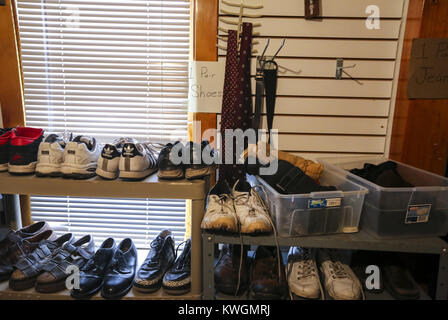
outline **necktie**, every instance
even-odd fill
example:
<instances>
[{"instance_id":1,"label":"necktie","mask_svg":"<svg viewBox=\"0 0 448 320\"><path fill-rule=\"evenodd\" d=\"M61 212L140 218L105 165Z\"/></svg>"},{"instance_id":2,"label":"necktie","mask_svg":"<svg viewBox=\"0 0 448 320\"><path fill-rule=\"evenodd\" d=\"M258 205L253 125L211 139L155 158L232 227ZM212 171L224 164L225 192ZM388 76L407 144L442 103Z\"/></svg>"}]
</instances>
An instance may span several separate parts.
<instances>
[{"instance_id":1,"label":"necktie","mask_svg":"<svg viewBox=\"0 0 448 320\"><path fill-rule=\"evenodd\" d=\"M243 23L243 30L241 38L240 55L238 60L237 45L237 35L235 30L230 30L228 39L223 97L223 103L221 113L222 155L223 163L226 159L226 147L233 145L232 164L225 163L221 165L219 173L220 179L225 179L231 186L240 178L244 176L244 166L236 164L237 159L240 155L235 150L235 140L226 142L225 129L240 129L245 130L251 127L252 106L252 102L250 76L250 66L252 33L252 24L248 23Z\"/></svg>"}]
</instances>

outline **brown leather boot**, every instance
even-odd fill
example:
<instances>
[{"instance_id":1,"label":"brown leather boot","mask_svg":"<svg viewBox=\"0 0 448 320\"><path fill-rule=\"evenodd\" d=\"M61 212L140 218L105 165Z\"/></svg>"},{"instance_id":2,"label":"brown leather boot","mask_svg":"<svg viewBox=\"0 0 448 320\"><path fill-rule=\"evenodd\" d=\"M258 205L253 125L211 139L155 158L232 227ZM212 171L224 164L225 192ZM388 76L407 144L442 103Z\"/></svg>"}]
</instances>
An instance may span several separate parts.
<instances>
[{"instance_id":1,"label":"brown leather boot","mask_svg":"<svg viewBox=\"0 0 448 320\"><path fill-rule=\"evenodd\" d=\"M215 287L220 292L229 295L239 295L247 289L248 278L247 273L247 247L243 247L243 256L241 268L239 289L237 292L238 282L238 275L240 267L241 245L232 245L224 244L218 262L215 267L214 275L215 279Z\"/></svg>"},{"instance_id":2,"label":"brown leather boot","mask_svg":"<svg viewBox=\"0 0 448 320\"><path fill-rule=\"evenodd\" d=\"M280 278L279 280L277 247L271 247L259 246L255 253L255 257L252 268L250 289L251 297L258 300L259 299L270 300L283 299L287 294L288 290L282 257L280 252Z\"/></svg>"}]
</instances>

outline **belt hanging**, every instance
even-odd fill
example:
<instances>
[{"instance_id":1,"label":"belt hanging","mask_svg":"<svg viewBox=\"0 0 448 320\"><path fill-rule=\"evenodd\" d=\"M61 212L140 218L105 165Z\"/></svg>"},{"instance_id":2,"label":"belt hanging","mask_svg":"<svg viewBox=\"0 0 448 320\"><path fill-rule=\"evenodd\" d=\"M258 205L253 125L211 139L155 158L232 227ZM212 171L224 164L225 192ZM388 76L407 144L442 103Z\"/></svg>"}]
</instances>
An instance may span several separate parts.
<instances>
[{"instance_id":1,"label":"belt hanging","mask_svg":"<svg viewBox=\"0 0 448 320\"><path fill-rule=\"evenodd\" d=\"M255 102L255 106L253 122L253 128L256 130L260 129L261 125L261 114L263 109L264 101L264 79L263 81L264 74L262 70L256 72L256 83Z\"/></svg>"},{"instance_id":2,"label":"belt hanging","mask_svg":"<svg viewBox=\"0 0 448 320\"><path fill-rule=\"evenodd\" d=\"M271 130L273 125L273 121L275 112L275 108L277 88L278 70L278 66L276 62L272 60L268 60L263 65L263 70L264 86L266 94L266 110L267 116L268 134L269 134L268 141L270 144L271 140Z\"/></svg>"}]
</instances>

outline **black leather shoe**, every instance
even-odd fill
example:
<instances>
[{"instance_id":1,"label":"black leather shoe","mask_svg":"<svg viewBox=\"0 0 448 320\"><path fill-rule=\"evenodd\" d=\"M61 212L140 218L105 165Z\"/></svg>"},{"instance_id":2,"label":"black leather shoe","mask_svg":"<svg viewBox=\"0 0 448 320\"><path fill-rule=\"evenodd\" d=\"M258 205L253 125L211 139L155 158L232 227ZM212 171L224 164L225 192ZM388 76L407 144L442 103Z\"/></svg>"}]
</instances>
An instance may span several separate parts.
<instances>
[{"instance_id":1,"label":"black leather shoe","mask_svg":"<svg viewBox=\"0 0 448 320\"><path fill-rule=\"evenodd\" d=\"M114 256L116 249L116 244L114 238L107 238L91 259L80 269L80 284L79 289L73 289L71 292L71 296L76 299L88 299L97 293L102 287L104 280L104 276Z\"/></svg>"},{"instance_id":2,"label":"black leather shoe","mask_svg":"<svg viewBox=\"0 0 448 320\"><path fill-rule=\"evenodd\" d=\"M185 243L184 249L182 253L176 260L172 267L166 272L164 277L162 286L165 293L173 295L180 295L185 294L189 292L191 287L191 239L188 239Z\"/></svg>"},{"instance_id":3,"label":"black leather shoe","mask_svg":"<svg viewBox=\"0 0 448 320\"><path fill-rule=\"evenodd\" d=\"M138 272L134 284L135 290L146 293L156 292L162 285L164 275L174 262L176 258L175 248L175 244L172 232L168 230L163 230L151 243L151 248L148 255Z\"/></svg>"},{"instance_id":4,"label":"black leather shoe","mask_svg":"<svg viewBox=\"0 0 448 320\"><path fill-rule=\"evenodd\" d=\"M395 299L400 300L414 300L418 299L420 295L418 286L409 271L399 264L391 263L390 264L386 263L381 269L384 280L384 285L387 290Z\"/></svg>"},{"instance_id":5,"label":"black leather shoe","mask_svg":"<svg viewBox=\"0 0 448 320\"><path fill-rule=\"evenodd\" d=\"M183 165L182 161L176 161L183 158L182 157L185 147L178 141L173 144L169 143L162 149L160 153L157 161L157 165L159 169L158 174L158 178L163 179L172 180L183 179L185 175L184 165ZM176 160L173 158L175 156Z\"/></svg>"},{"instance_id":6,"label":"black leather shoe","mask_svg":"<svg viewBox=\"0 0 448 320\"><path fill-rule=\"evenodd\" d=\"M115 253L111 264L107 270L104 278L104 282L102 290L102 296L106 299L119 299L128 293L132 286L136 271L137 263L137 251L133 242L129 237L120 242Z\"/></svg>"}]
</instances>

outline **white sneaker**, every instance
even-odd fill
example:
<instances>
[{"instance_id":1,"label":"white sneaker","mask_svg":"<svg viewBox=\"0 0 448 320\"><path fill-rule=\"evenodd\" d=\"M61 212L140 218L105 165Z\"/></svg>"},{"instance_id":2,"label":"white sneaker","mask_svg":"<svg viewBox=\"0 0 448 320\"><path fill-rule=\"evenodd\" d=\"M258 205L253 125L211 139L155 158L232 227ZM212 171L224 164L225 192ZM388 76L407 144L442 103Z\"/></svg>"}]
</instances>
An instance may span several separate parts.
<instances>
[{"instance_id":1,"label":"white sneaker","mask_svg":"<svg viewBox=\"0 0 448 320\"><path fill-rule=\"evenodd\" d=\"M123 179L130 179L137 180L142 179L152 174L157 171L157 158L162 146L158 144L134 143L124 143L122 153L119 162L119 177Z\"/></svg>"},{"instance_id":2,"label":"white sneaker","mask_svg":"<svg viewBox=\"0 0 448 320\"><path fill-rule=\"evenodd\" d=\"M136 143L135 139L129 138L117 138L110 144L106 144L102 150L101 154L98 159L98 165L96 170L96 174L101 177L107 179L113 179L117 178L119 171L119 163L124 143Z\"/></svg>"},{"instance_id":3,"label":"white sneaker","mask_svg":"<svg viewBox=\"0 0 448 320\"><path fill-rule=\"evenodd\" d=\"M300 297L310 299L317 299L323 294L320 282L318 270L315 258L316 253L315 249L296 247L291 247L288 254L286 272L289 288L291 292Z\"/></svg>"},{"instance_id":4,"label":"white sneaker","mask_svg":"<svg viewBox=\"0 0 448 320\"><path fill-rule=\"evenodd\" d=\"M331 298L337 300L359 300L363 295L362 286L359 280L349 266L343 263L341 258L336 249L320 249L318 252L318 256L321 272L324 278L324 282L326 290Z\"/></svg>"},{"instance_id":5,"label":"white sneaker","mask_svg":"<svg viewBox=\"0 0 448 320\"><path fill-rule=\"evenodd\" d=\"M215 231L238 232L238 219L236 214L230 189L227 183L223 180L221 180L211 189L208 195L207 200L206 212L202 221L201 226L202 230Z\"/></svg>"},{"instance_id":6,"label":"white sneaker","mask_svg":"<svg viewBox=\"0 0 448 320\"><path fill-rule=\"evenodd\" d=\"M63 162L61 168L62 175L67 178L84 179L93 177L97 173L95 173L97 166L98 157L100 156L101 150L95 138L84 136L78 136L71 142L67 143L63 156Z\"/></svg>"},{"instance_id":7,"label":"white sneaker","mask_svg":"<svg viewBox=\"0 0 448 320\"><path fill-rule=\"evenodd\" d=\"M61 168L63 161L63 156L66 145L71 139L71 136L65 135L50 134L44 141L40 143L38 151L36 170L35 174L40 177L49 176L53 176L53 177L61 175Z\"/></svg>"},{"instance_id":8,"label":"white sneaker","mask_svg":"<svg viewBox=\"0 0 448 320\"><path fill-rule=\"evenodd\" d=\"M240 232L246 234L263 233L272 232L272 222L268 211L263 201L259 195L246 180L238 180L235 184L232 191L232 196L234 200L235 211L240 224Z\"/></svg>"}]
</instances>

